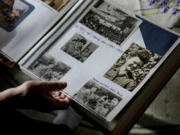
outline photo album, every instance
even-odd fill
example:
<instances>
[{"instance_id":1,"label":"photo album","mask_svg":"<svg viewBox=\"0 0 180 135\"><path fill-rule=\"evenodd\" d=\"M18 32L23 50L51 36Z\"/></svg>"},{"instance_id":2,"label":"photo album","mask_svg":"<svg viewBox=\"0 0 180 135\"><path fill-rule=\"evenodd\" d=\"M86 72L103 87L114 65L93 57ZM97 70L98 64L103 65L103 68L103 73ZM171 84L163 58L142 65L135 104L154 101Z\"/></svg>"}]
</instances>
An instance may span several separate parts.
<instances>
[{"instance_id":1,"label":"photo album","mask_svg":"<svg viewBox=\"0 0 180 135\"><path fill-rule=\"evenodd\" d=\"M89 112L98 119L103 120L107 122L111 122L138 92L163 62L179 43L179 36L162 27L156 25L142 17L137 15L121 6L113 0L51 0L15 0L14 11L18 12L18 16L7 22L0 19L0 46L1 52L17 62L24 72L34 79L53 81L66 81L68 84L64 91L68 95L72 98L74 102Z\"/></svg>"}]
</instances>

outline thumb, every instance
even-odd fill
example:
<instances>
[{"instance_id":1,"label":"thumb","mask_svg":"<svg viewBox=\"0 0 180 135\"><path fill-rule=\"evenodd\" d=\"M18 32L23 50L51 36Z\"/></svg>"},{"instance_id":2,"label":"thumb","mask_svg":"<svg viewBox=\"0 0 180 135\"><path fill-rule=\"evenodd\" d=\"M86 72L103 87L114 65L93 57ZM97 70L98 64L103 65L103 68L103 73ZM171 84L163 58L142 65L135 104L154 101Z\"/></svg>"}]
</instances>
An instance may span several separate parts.
<instances>
[{"instance_id":1,"label":"thumb","mask_svg":"<svg viewBox=\"0 0 180 135\"><path fill-rule=\"evenodd\" d=\"M67 87L67 83L65 82L48 82L46 86L47 86L48 89L54 91L58 90L62 90Z\"/></svg>"}]
</instances>

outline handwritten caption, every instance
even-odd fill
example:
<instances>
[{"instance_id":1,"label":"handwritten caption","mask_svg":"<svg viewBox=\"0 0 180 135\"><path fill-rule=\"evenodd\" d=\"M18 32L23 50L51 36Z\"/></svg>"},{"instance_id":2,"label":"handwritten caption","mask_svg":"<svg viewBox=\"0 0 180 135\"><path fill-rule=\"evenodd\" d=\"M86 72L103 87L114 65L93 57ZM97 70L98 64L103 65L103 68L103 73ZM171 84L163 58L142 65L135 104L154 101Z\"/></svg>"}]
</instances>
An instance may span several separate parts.
<instances>
[{"instance_id":1,"label":"handwritten caption","mask_svg":"<svg viewBox=\"0 0 180 135\"><path fill-rule=\"evenodd\" d=\"M114 93L120 97L122 98L123 96L120 92L120 91L113 88L102 82L101 82L95 78L91 79L103 87L109 90L113 93Z\"/></svg>"},{"instance_id":2,"label":"handwritten caption","mask_svg":"<svg viewBox=\"0 0 180 135\"><path fill-rule=\"evenodd\" d=\"M77 24L76 23L75 27L85 34L93 38L95 41L100 42L104 45L105 45L121 53L121 54L125 52L123 51L119 48L116 47L112 44L103 40L104 39L100 39L99 37L92 33L88 31L83 27Z\"/></svg>"}]
</instances>

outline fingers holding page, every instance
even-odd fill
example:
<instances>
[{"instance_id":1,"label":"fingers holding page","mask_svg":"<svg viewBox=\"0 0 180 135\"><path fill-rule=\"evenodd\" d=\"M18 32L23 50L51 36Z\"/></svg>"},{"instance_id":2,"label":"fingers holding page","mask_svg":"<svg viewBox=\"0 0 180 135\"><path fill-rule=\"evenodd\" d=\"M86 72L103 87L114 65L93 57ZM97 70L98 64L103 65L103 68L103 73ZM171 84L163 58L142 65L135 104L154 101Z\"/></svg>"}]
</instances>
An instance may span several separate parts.
<instances>
[{"instance_id":1,"label":"fingers holding page","mask_svg":"<svg viewBox=\"0 0 180 135\"><path fill-rule=\"evenodd\" d=\"M65 108L67 108L71 103L72 99L62 91L57 91L52 93L52 98L53 96L55 102L54 105L58 108L62 108L60 109Z\"/></svg>"}]
</instances>

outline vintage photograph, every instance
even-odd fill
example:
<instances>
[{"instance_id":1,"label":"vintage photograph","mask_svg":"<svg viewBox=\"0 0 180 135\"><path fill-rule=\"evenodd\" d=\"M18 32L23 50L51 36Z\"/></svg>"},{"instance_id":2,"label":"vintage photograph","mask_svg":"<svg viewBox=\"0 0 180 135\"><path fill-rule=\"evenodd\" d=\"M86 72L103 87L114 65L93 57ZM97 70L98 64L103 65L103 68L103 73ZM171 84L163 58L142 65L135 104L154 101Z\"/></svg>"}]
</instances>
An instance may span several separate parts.
<instances>
[{"instance_id":1,"label":"vintage photograph","mask_svg":"<svg viewBox=\"0 0 180 135\"><path fill-rule=\"evenodd\" d=\"M69 0L41 0L46 3L53 8L58 11L59 11L71 1Z\"/></svg>"},{"instance_id":2,"label":"vintage photograph","mask_svg":"<svg viewBox=\"0 0 180 135\"><path fill-rule=\"evenodd\" d=\"M1 0L0 3L0 27L1 27L8 31L12 31L20 22L22 22L25 17L24 15L26 12L26 16L31 13L34 8L35 7L25 1L21 0L10 0L12 1L6 0Z\"/></svg>"},{"instance_id":3,"label":"vintage photograph","mask_svg":"<svg viewBox=\"0 0 180 135\"><path fill-rule=\"evenodd\" d=\"M99 34L103 36L109 40L119 45L125 40L136 27L138 23L138 21L137 19L132 17L120 10L105 2L102 3L102 4L95 8L91 8L93 9L85 15L80 22L86 26Z\"/></svg>"},{"instance_id":4,"label":"vintage photograph","mask_svg":"<svg viewBox=\"0 0 180 135\"><path fill-rule=\"evenodd\" d=\"M87 40L82 36L78 34L76 34L60 49L62 50L68 54L81 62L84 62L98 47L97 45Z\"/></svg>"},{"instance_id":5,"label":"vintage photograph","mask_svg":"<svg viewBox=\"0 0 180 135\"><path fill-rule=\"evenodd\" d=\"M103 76L110 80L122 87L130 91L133 91L141 82L146 76L149 72L157 63L161 58L159 55L149 51L150 50L145 49L134 43L124 52L124 53L110 69L110 70Z\"/></svg>"},{"instance_id":6,"label":"vintage photograph","mask_svg":"<svg viewBox=\"0 0 180 135\"><path fill-rule=\"evenodd\" d=\"M93 81L90 80L73 96L73 98L84 106L88 109L89 109L95 112L99 115L103 117L107 116L117 105L121 100L121 98L112 93L106 89L100 86Z\"/></svg>"},{"instance_id":7,"label":"vintage photograph","mask_svg":"<svg viewBox=\"0 0 180 135\"><path fill-rule=\"evenodd\" d=\"M33 73L41 78L45 79L43 80L52 81L57 81L61 79L71 68L67 66L67 65L62 62L57 61L52 57L47 55L43 55L42 57L37 60L34 64L29 67L29 68Z\"/></svg>"}]
</instances>

